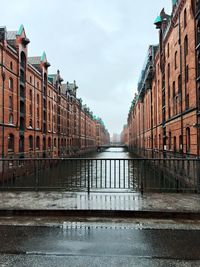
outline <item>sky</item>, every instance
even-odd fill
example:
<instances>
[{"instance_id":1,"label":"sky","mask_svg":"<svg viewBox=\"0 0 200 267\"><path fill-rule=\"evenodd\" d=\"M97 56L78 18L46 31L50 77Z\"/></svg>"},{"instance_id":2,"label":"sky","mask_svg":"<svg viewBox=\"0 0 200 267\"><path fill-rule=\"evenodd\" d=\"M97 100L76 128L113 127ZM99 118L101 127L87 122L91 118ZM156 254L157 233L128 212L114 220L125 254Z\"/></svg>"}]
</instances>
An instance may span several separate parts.
<instances>
[{"instance_id":1,"label":"sky","mask_svg":"<svg viewBox=\"0 0 200 267\"><path fill-rule=\"evenodd\" d=\"M171 13L171 0L55 0L0 0L1 12L1 17L0 24L7 27L7 30L18 30L20 24L23 24L27 35L30 40L28 56L41 56L44 50L47 54L47 58L51 65L49 69L49 74L54 73L59 69L64 82L71 82L75 80L78 86L78 97L82 98L84 103L92 110L94 114L102 118L110 133L120 133L124 125L127 121L128 112L134 95L137 90L137 85L142 67L146 56L149 44L158 44L158 33L153 24L155 19L164 6L166 12Z\"/></svg>"}]
</instances>

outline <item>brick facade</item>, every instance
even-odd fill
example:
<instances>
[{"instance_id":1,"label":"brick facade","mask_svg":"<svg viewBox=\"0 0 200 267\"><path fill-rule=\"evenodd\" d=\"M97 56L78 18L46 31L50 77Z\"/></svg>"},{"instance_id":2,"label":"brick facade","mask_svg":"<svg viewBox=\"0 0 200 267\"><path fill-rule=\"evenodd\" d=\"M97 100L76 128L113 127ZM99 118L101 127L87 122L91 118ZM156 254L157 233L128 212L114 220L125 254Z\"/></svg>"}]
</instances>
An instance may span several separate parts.
<instances>
[{"instance_id":1,"label":"brick facade","mask_svg":"<svg viewBox=\"0 0 200 267\"><path fill-rule=\"evenodd\" d=\"M197 5L195 10L195 4L199 1L179 0L174 2L172 15L168 16L163 9L157 18L155 24L159 32L159 42L158 46L150 46L148 51L146 64L141 76L138 86L138 92L133 101L128 117L129 143L130 148L136 148L148 151L150 156L159 155L155 152L160 152L166 154L176 154L180 156L199 156L199 113L200 100L198 95L197 84L197 67L196 41L197 25L195 13L197 12Z\"/></svg>"},{"instance_id":2,"label":"brick facade","mask_svg":"<svg viewBox=\"0 0 200 267\"><path fill-rule=\"evenodd\" d=\"M15 32L8 32L5 27L0 28L0 113L0 145L1 157L5 158L20 157L64 157L81 154L96 149L99 144L107 144L109 141L109 134L105 127L100 120L95 118L88 108L82 105L81 99L77 98L76 93L78 88L76 82L64 84L59 71L51 76L48 72L49 65L45 53L40 57L28 57L28 48L29 40L26 35L23 25L21 25L19 30ZM100 134L97 135L97 125L102 125L99 128Z\"/></svg>"}]
</instances>

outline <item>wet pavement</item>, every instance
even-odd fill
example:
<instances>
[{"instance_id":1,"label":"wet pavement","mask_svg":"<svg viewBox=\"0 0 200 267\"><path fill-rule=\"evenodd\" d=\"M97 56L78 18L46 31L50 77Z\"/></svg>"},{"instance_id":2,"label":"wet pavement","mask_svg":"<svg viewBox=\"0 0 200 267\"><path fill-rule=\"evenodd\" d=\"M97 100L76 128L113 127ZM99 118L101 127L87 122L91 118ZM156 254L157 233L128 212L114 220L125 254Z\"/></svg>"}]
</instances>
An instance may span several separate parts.
<instances>
[{"instance_id":1,"label":"wet pavement","mask_svg":"<svg viewBox=\"0 0 200 267\"><path fill-rule=\"evenodd\" d=\"M87 266L151 266L155 267L160 266L179 266L183 267L192 266L200 266L200 255L199 251L200 241L200 231L196 230L164 229L134 229L131 224L126 224L126 227L121 227L116 223L105 223L101 227L93 225L93 227L81 223L78 225L66 223L61 226L56 226L52 227L42 226L38 227L34 226L0 226L0 267L14 266L18 267L29 266L78 266L82 267Z\"/></svg>"},{"instance_id":2,"label":"wet pavement","mask_svg":"<svg viewBox=\"0 0 200 267\"><path fill-rule=\"evenodd\" d=\"M91 193L89 197L85 192L81 193L63 192L0 192L0 210L66 210L103 210L107 211L111 210L118 211L141 211L182 212L193 212L200 213L200 198L198 194L180 194L150 193L142 195L137 193Z\"/></svg>"}]
</instances>

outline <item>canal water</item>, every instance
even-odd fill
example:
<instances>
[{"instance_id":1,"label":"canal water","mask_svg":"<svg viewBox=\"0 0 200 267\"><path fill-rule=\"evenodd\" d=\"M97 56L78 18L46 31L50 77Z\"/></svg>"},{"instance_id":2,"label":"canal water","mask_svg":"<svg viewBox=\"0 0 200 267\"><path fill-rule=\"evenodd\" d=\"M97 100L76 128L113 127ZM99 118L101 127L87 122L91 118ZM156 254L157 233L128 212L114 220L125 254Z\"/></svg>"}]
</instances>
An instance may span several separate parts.
<instances>
[{"instance_id":1,"label":"canal water","mask_svg":"<svg viewBox=\"0 0 200 267\"><path fill-rule=\"evenodd\" d=\"M128 152L125 148L107 148L100 152L94 152L87 155L82 158L74 159L63 159L57 160L47 159L28 162L24 161L18 168L8 168L11 174L11 178L6 180L0 185L0 189L5 188L9 189L42 190L57 190L70 191L119 192L169 192L196 191L196 178L194 172L196 166L186 164L180 161L175 162L168 159L167 163L162 160L143 160L136 155Z\"/></svg>"}]
</instances>

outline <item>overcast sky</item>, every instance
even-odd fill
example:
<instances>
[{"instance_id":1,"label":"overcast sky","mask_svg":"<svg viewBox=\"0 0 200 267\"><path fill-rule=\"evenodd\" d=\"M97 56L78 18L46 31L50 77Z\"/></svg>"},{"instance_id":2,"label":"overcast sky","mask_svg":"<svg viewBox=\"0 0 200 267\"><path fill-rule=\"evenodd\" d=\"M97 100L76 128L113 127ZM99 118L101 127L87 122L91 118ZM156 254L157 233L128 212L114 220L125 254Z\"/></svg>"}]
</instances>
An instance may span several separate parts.
<instances>
[{"instance_id":1,"label":"overcast sky","mask_svg":"<svg viewBox=\"0 0 200 267\"><path fill-rule=\"evenodd\" d=\"M1 12L1 25L5 25L8 30L17 30L22 23L24 25L27 37L30 39L29 50L29 56L36 56L41 55L44 50L47 54L47 58L51 65L49 69L49 73L55 73L58 68L65 82L76 80L79 87L78 94L96 115L102 117L107 127L111 134L114 132L120 133L124 124L126 123L128 112L133 96L137 89L137 84L149 44L156 44L158 41L158 34L153 24L156 17L164 6L167 12L171 13L171 0L57 0L0 0Z\"/></svg>"}]
</instances>

